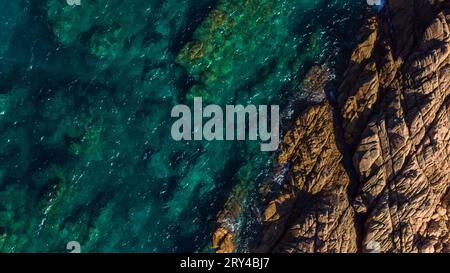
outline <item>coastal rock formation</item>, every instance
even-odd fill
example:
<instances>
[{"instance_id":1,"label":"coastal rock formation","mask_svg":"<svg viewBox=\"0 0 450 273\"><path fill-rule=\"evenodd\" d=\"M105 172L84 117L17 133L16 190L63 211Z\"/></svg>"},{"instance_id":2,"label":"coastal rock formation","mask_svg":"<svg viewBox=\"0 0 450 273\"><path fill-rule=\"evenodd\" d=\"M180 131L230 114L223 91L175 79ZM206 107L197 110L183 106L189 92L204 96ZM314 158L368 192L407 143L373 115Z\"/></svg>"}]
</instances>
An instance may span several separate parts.
<instances>
[{"instance_id":1,"label":"coastal rock formation","mask_svg":"<svg viewBox=\"0 0 450 273\"><path fill-rule=\"evenodd\" d=\"M349 252L357 250L356 240L356 228L353 223L355 215L350 203L347 193L350 180L342 163L342 154L336 144L333 126L332 110L328 104L324 103L312 107L299 118L292 129L286 135L284 139L284 146L280 155L278 161L283 168L289 168L283 186L274 200L270 201L263 214L263 220L264 224L262 242L254 251L261 252L273 251L278 252Z\"/></svg>"},{"instance_id":2,"label":"coastal rock formation","mask_svg":"<svg viewBox=\"0 0 450 273\"><path fill-rule=\"evenodd\" d=\"M239 222L239 218L242 212L242 205L248 192L244 189L238 184L233 190L233 192L230 196L225 205L223 210L219 214L217 218L217 222L218 226L213 235L212 241L213 243L213 249L218 253L231 253L235 250L236 246L234 241L239 232L239 226L237 223Z\"/></svg>"},{"instance_id":3,"label":"coastal rock formation","mask_svg":"<svg viewBox=\"0 0 450 273\"><path fill-rule=\"evenodd\" d=\"M450 29L450 1L417 0L413 2L404 0L393 0L388 2L382 13L369 19L361 31L359 44L353 51L349 66L339 90L339 96L333 106L325 101L310 107L299 116L285 136L282 148L274 167L275 173L286 170L282 182L274 178L271 184L263 186L262 197L264 205L260 235L251 251L260 252L450 252L450 159ZM232 244L227 242L227 252L232 251Z\"/></svg>"},{"instance_id":4,"label":"coastal rock formation","mask_svg":"<svg viewBox=\"0 0 450 273\"><path fill-rule=\"evenodd\" d=\"M449 186L450 124L449 100L450 86L450 34L449 29L450 11L442 11L427 29L401 68L393 81L385 88L381 89L384 93L376 113L369 119L353 157L355 167L360 179L360 190L354 201L354 208L358 213L367 214L364 231L363 249L370 242L378 241L383 251L408 252L419 251L424 252L449 251L448 221L444 197Z\"/></svg>"}]
</instances>

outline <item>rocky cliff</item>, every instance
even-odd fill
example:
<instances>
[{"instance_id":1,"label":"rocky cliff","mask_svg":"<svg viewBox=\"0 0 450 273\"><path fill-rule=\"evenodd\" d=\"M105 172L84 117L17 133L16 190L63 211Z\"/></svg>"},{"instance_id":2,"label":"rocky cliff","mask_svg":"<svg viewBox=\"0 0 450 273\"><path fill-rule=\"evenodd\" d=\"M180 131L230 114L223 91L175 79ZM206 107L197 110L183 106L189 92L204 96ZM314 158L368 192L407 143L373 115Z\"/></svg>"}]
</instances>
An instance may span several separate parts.
<instances>
[{"instance_id":1,"label":"rocky cliff","mask_svg":"<svg viewBox=\"0 0 450 273\"><path fill-rule=\"evenodd\" d=\"M265 183L260 193L263 205L261 230L252 251L257 252L450 252L450 158L450 2L429 0L390 0L380 14L369 19L361 31L359 44L354 50L336 99L332 93L327 100L310 107L299 116L285 135L283 145L273 168L275 173L283 171L283 177ZM213 238L215 250L219 252L235 251L234 233L224 219L234 213L225 211L220 216L218 229ZM317 83L319 92L324 83Z\"/></svg>"}]
</instances>

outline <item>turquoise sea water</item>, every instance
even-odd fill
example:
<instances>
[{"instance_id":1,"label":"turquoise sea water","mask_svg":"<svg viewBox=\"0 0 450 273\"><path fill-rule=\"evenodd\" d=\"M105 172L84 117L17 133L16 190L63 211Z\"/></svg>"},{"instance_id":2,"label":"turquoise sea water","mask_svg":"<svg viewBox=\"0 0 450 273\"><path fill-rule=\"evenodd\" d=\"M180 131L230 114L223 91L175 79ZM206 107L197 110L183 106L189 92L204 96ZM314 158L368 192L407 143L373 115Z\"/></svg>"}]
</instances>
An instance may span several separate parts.
<instances>
[{"instance_id":1,"label":"turquoise sea water","mask_svg":"<svg viewBox=\"0 0 450 273\"><path fill-rule=\"evenodd\" d=\"M280 104L284 128L308 100L299 83L311 65L326 63L339 77L367 10L366 1L338 0L81 0L81 6L70 6L63 0L0 0L0 158L0 252L64 252L69 241L79 241L84 252L209 252L217 212L222 208L233 187L240 183L252 189L268 174L273 154L260 152L258 142L175 142L170 135L172 106L182 103L191 104L193 96L202 96L206 103L224 104Z\"/></svg>"}]
</instances>

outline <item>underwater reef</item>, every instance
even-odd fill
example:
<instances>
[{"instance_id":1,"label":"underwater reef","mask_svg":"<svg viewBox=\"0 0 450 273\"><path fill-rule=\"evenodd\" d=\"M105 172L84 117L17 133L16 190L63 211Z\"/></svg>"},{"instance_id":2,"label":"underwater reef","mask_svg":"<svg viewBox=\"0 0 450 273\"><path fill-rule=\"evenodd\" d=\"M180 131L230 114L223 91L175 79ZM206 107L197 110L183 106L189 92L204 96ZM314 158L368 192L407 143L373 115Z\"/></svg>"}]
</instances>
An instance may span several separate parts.
<instances>
[{"instance_id":1,"label":"underwater reef","mask_svg":"<svg viewBox=\"0 0 450 273\"><path fill-rule=\"evenodd\" d=\"M0 1L0 103L0 252L67 252L68 242L79 242L82 252L358 252L375 250L385 252L449 252L448 130L449 54L449 1L425 0L385 0L383 6L369 7L366 1L334 0L81 0L79 5L71 5L65 0ZM275 153L260 152L260 143L253 141L175 141L171 136L171 108L180 104L192 105L194 97L201 97L206 104L229 105L280 105L283 142Z\"/></svg>"}]
</instances>

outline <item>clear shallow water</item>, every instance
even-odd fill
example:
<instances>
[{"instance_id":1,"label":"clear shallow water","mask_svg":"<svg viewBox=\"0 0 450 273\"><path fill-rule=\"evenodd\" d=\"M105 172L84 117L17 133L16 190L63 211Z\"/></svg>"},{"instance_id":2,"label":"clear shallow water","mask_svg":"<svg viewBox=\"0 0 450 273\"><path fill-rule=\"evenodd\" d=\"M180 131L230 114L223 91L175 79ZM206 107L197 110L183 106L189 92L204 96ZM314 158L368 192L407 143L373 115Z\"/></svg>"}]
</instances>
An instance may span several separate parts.
<instances>
[{"instance_id":1,"label":"clear shallow water","mask_svg":"<svg viewBox=\"0 0 450 273\"><path fill-rule=\"evenodd\" d=\"M338 71L342 69L366 10L366 1L336 0L231 0L227 1L205 0L113 0L81 1L81 6L73 7L60 0L11 1L0 0L0 40L0 214L0 252L64 251L68 241L80 241L83 252L138 252L211 251L210 240L217 212L221 209L233 186L240 184L253 189L268 173L272 154L259 152L259 142L174 142L170 135L170 109L180 103L190 104L194 96L202 96L207 103L223 104L280 104L285 122L301 108L296 107L304 99L299 83L311 65L324 62Z\"/></svg>"}]
</instances>

